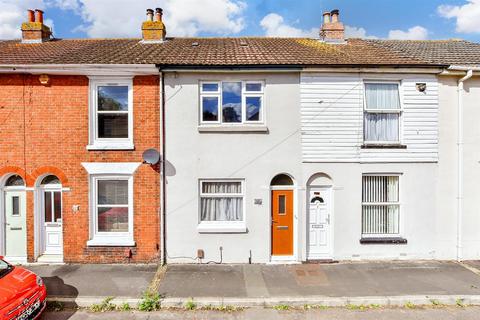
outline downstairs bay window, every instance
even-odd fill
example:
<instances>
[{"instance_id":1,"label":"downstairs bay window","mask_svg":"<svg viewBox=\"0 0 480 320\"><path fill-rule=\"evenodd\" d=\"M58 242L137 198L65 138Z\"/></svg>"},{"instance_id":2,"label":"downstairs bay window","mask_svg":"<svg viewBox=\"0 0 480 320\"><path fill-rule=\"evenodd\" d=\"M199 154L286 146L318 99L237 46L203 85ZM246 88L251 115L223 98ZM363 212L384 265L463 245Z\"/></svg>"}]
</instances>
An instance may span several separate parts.
<instances>
[{"instance_id":1,"label":"downstairs bay window","mask_svg":"<svg viewBox=\"0 0 480 320\"><path fill-rule=\"evenodd\" d=\"M399 187L399 175L364 175L362 179L362 238L389 237L399 237L400 233L400 210Z\"/></svg>"},{"instance_id":2,"label":"downstairs bay window","mask_svg":"<svg viewBox=\"0 0 480 320\"><path fill-rule=\"evenodd\" d=\"M400 139L401 104L398 83L371 83L365 83L365 98L364 121L364 143L367 145L400 145Z\"/></svg>"},{"instance_id":3,"label":"downstairs bay window","mask_svg":"<svg viewBox=\"0 0 480 320\"><path fill-rule=\"evenodd\" d=\"M244 196L244 180L202 180L199 182L200 194L200 199L199 204L200 210L200 222L198 226L198 231L202 233L209 233L222 232L226 233L245 232L246 230L244 206L245 205Z\"/></svg>"}]
</instances>

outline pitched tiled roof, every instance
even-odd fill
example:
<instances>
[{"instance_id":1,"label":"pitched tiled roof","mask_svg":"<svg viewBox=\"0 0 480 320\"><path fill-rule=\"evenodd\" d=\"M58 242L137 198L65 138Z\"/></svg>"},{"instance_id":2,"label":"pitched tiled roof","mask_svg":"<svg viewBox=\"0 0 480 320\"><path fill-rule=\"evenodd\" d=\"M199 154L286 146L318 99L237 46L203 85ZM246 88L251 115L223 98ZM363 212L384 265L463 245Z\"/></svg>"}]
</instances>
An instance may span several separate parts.
<instances>
[{"instance_id":1,"label":"pitched tiled roof","mask_svg":"<svg viewBox=\"0 0 480 320\"><path fill-rule=\"evenodd\" d=\"M369 44L390 50L396 53L418 58L431 64L442 64L453 65L476 66L480 65L480 44L461 40L447 40L425 41L412 41L390 40L364 40Z\"/></svg>"},{"instance_id":2,"label":"pitched tiled roof","mask_svg":"<svg viewBox=\"0 0 480 320\"><path fill-rule=\"evenodd\" d=\"M480 65L480 45L464 41L396 41L351 39L345 44L326 44L315 39L297 38L262 38L172 38L161 44L142 44L139 39L102 39L54 40L40 44L23 44L18 41L8 41L0 42L0 65L23 64L150 64L194 66L251 66L255 65L270 66L288 66L383 65L409 65L414 66L429 65L471 64Z\"/></svg>"}]
</instances>

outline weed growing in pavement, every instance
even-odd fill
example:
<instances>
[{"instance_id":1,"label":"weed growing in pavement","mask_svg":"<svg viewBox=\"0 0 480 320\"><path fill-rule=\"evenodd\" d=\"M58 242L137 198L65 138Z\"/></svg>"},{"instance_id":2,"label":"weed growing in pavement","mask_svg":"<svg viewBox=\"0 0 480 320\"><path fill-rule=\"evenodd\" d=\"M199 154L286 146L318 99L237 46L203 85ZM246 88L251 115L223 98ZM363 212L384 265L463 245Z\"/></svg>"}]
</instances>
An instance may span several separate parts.
<instances>
[{"instance_id":1,"label":"weed growing in pavement","mask_svg":"<svg viewBox=\"0 0 480 320\"><path fill-rule=\"evenodd\" d=\"M131 305L130 307L129 303L125 302L121 304L122 305L117 306L117 310L122 311L128 311L132 310Z\"/></svg>"},{"instance_id":2,"label":"weed growing in pavement","mask_svg":"<svg viewBox=\"0 0 480 320\"><path fill-rule=\"evenodd\" d=\"M188 310L195 310L197 308L197 304L194 302L192 298L188 300L185 304L185 309Z\"/></svg>"},{"instance_id":3,"label":"weed growing in pavement","mask_svg":"<svg viewBox=\"0 0 480 320\"><path fill-rule=\"evenodd\" d=\"M328 306L320 305L315 305L305 304L303 307L304 310L325 310L329 308Z\"/></svg>"},{"instance_id":4,"label":"weed growing in pavement","mask_svg":"<svg viewBox=\"0 0 480 320\"><path fill-rule=\"evenodd\" d=\"M245 308L236 306L228 305L215 306L211 305L207 305L199 308L197 309L202 310L214 311L227 312L236 312L244 310L244 309Z\"/></svg>"},{"instance_id":5,"label":"weed growing in pavement","mask_svg":"<svg viewBox=\"0 0 480 320\"><path fill-rule=\"evenodd\" d=\"M431 299L433 300L430 300L433 306L437 307L441 307L445 305L441 303L439 303L441 302L435 299Z\"/></svg>"},{"instance_id":6,"label":"weed growing in pavement","mask_svg":"<svg viewBox=\"0 0 480 320\"><path fill-rule=\"evenodd\" d=\"M456 304L458 307L462 307L462 308L466 306L464 303L464 299L459 298L457 299L456 300Z\"/></svg>"},{"instance_id":7,"label":"weed growing in pavement","mask_svg":"<svg viewBox=\"0 0 480 320\"><path fill-rule=\"evenodd\" d=\"M404 307L408 309L412 309L416 308L416 305L409 301L406 303L405 303Z\"/></svg>"},{"instance_id":8,"label":"weed growing in pavement","mask_svg":"<svg viewBox=\"0 0 480 320\"><path fill-rule=\"evenodd\" d=\"M368 306L361 304L363 305L347 304L346 307L347 309L352 310L364 310L368 309Z\"/></svg>"},{"instance_id":9,"label":"weed growing in pavement","mask_svg":"<svg viewBox=\"0 0 480 320\"><path fill-rule=\"evenodd\" d=\"M107 297L99 304L94 304L90 306L90 311L95 312L103 312L112 311L116 309L116 305L110 302L113 300L113 297Z\"/></svg>"},{"instance_id":10,"label":"weed growing in pavement","mask_svg":"<svg viewBox=\"0 0 480 320\"><path fill-rule=\"evenodd\" d=\"M138 310L143 311L150 312L159 310L161 306L161 297L157 292L147 291L143 294L142 300L139 302L138 306Z\"/></svg>"},{"instance_id":11,"label":"weed growing in pavement","mask_svg":"<svg viewBox=\"0 0 480 320\"><path fill-rule=\"evenodd\" d=\"M280 304L280 305L273 306L273 309L280 311L285 310L289 310L290 308L290 306L284 304Z\"/></svg>"}]
</instances>

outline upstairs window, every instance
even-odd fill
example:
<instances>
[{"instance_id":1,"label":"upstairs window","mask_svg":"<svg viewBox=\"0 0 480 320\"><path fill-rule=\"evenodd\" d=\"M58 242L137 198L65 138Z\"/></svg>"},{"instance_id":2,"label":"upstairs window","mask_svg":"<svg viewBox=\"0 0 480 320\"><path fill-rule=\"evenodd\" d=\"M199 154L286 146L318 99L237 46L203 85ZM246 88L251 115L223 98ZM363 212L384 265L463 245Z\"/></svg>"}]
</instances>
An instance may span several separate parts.
<instances>
[{"instance_id":1,"label":"upstairs window","mask_svg":"<svg viewBox=\"0 0 480 320\"><path fill-rule=\"evenodd\" d=\"M227 125L244 124L260 124L264 122L264 86L263 82L257 81L225 81L223 82L202 82L200 85L200 120L201 124L223 124Z\"/></svg>"},{"instance_id":2,"label":"upstairs window","mask_svg":"<svg viewBox=\"0 0 480 320\"><path fill-rule=\"evenodd\" d=\"M401 106L399 90L399 83L365 83L365 99L364 122L364 139L365 143L378 144L400 144L400 126Z\"/></svg>"},{"instance_id":3,"label":"upstairs window","mask_svg":"<svg viewBox=\"0 0 480 320\"><path fill-rule=\"evenodd\" d=\"M89 149L133 149L133 113L132 80L91 79L90 106L90 142Z\"/></svg>"}]
</instances>

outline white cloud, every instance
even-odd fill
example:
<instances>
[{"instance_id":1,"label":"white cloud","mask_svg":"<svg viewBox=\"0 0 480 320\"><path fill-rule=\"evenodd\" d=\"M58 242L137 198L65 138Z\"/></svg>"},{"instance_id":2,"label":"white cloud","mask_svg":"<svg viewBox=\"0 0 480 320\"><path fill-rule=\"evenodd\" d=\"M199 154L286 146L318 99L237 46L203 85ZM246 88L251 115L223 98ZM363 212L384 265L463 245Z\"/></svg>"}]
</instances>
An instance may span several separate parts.
<instances>
[{"instance_id":1,"label":"white cloud","mask_svg":"<svg viewBox=\"0 0 480 320\"><path fill-rule=\"evenodd\" d=\"M194 36L201 32L208 32L220 34L239 33L244 27L244 20L242 14L246 6L243 1L233 0L206 0L202 1L194 0L166 0L162 2L164 13L164 19L167 29L167 35L174 36ZM90 37L137 37L141 35L141 24L145 19L145 10L152 7L152 0L138 0L134 1L128 0L78 0L81 16L85 23L80 28L86 32Z\"/></svg>"},{"instance_id":2,"label":"white cloud","mask_svg":"<svg viewBox=\"0 0 480 320\"><path fill-rule=\"evenodd\" d=\"M309 30L303 30L292 26L286 23L285 22L283 17L275 13L270 13L261 20L260 25L264 30L266 36L273 37L318 37L319 30L317 28L313 28Z\"/></svg>"},{"instance_id":3,"label":"white cloud","mask_svg":"<svg viewBox=\"0 0 480 320\"><path fill-rule=\"evenodd\" d=\"M456 19L456 31L460 33L480 33L480 0L468 0L467 3L461 6L444 5L438 6L438 11L439 15L445 18L452 19Z\"/></svg>"},{"instance_id":4,"label":"white cloud","mask_svg":"<svg viewBox=\"0 0 480 320\"><path fill-rule=\"evenodd\" d=\"M26 21L27 16L26 9L41 9L45 7L43 0L27 0L23 1L13 0L0 0L0 39L4 39L21 38L21 31L20 29L21 23Z\"/></svg>"},{"instance_id":5,"label":"white cloud","mask_svg":"<svg viewBox=\"0 0 480 320\"><path fill-rule=\"evenodd\" d=\"M77 10L80 6L80 4L78 0L46 0L47 7L48 6L53 7L57 7L63 10Z\"/></svg>"},{"instance_id":6,"label":"white cloud","mask_svg":"<svg viewBox=\"0 0 480 320\"><path fill-rule=\"evenodd\" d=\"M401 40L424 40L428 39L428 30L423 27L419 26L415 26L411 28L410 27L407 31L399 30L392 30L389 32L388 39Z\"/></svg>"},{"instance_id":7,"label":"white cloud","mask_svg":"<svg viewBox=\"0 0 480 320\"><path fill-rule=\"evenodd\" d=\"M20 24L26 20L26 10L34 8L45 9L46 16L48 16L48 8L56 7L62 10L70 10L67 14L77 13L81 18L83 23L72 31L85 31L89 37L141 37L141 24L145 19L146 10L156 4L150 0L45 0L0 0L0 39L17 38L21 37ZM239 33L245 26L243 14L246 7L245 1L237 0L163 0L162 3L164 11L164 21L167 27L167 34L171 36L194 36L201 32L209 32L221 35ZM45 20L46 24L53 27L52 20Z\"/></svg>"},{"instance_id":8,"label":"white cloud","mask_svg":"<svg viewBox=\"0 0 480 320\"><path fill-rule=\"evenodd\" d=\"M364 28L360 27L355 27L346 25L345 28L345 38L353 38L372 39L378 39L378 37L369 35L367 35L367 31Z\"/></svg>"}]
</instances>

